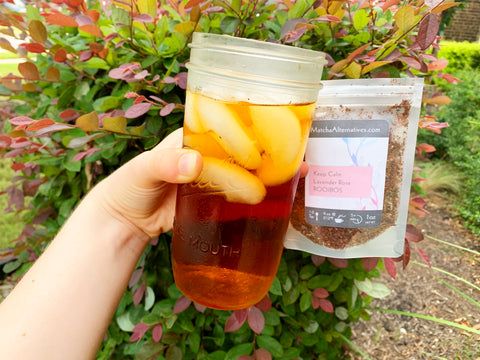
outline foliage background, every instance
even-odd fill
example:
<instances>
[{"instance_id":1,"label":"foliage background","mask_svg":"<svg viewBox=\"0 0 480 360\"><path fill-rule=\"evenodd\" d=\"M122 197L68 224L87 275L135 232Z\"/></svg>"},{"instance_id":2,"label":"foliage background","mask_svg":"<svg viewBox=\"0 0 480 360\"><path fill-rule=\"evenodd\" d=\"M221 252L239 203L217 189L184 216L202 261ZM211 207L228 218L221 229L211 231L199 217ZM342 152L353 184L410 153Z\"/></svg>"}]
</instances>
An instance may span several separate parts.
<instances>
[{"instance_id":1,"label":"foliage background","mask_svg":"<svg viewBox=\"0 0 480 360\"><path fill-rule=\"evenodd\" d=\"M2 109L3 131L0 135L0 150L3 157L14 159L12 167L17 175L6 189L9 212L24 216L27 224L13 247L3 250L3 257L10 260L2 270L20 277L41 253L85 193L97 182L134 156L152 147L182 123L188 45L193 31L213 32L272 41L324 51L329 61L325 73L325 79L371 77L434 76L455 83L453 76L442 71L447 64L431 53L437 46L440 12L453 7L456 3L436 2L401 3L394 0L373 5L368 2L325 1L165 1L145 0L105 3L76 0L57 0L51 3L33 2L21 13L14 13L0 3L1 32L25 40L16 48L5 38L0 39L0 47L25 58L18 66L19 75L8 75L1 78L0 93L16 104L12 110ZM372 280L385 268L394 277L396 273L395 260L409 262L409 243L421 241L420 233L410 227L406 250L402 259L327 259L293 251L285 251L277 276L268 297L254 307L236 312L217 311L192 304L175 287L171 273L169 233L154 239L137 266L98 355L98 359L135 358L264 359L317 358L336 359L348 355L349 323L370 318L366 309L372 298L386 296L390 290ZM438 132L446 125L426 116L419 126ZM427 103L446 103L448 98L435 94ZM419 144L419 154L433 150L427 144ZM418 201L411 205L421 213L422 203Z\"/></svg>"}]
</instances>

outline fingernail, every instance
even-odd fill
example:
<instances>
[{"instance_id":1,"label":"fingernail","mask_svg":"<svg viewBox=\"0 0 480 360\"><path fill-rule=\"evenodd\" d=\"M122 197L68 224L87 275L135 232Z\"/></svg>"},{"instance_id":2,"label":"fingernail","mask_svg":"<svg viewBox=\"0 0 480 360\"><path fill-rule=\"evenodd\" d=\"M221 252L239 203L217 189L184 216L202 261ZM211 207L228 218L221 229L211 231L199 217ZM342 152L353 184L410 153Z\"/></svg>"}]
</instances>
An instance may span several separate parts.
<instances>
[{"instance_id":1,"label":"fingernail","mask_svg":"<svg viewBox=\"0 0 480 360\"><path fill-rule=\"evenodd\" d=\"M196 154L189 152L187 152L181 156L178 162L178 168L180 175L187 176L191 175L195 169L197 160L197 158Z\"/></svg>"}]
</instances>

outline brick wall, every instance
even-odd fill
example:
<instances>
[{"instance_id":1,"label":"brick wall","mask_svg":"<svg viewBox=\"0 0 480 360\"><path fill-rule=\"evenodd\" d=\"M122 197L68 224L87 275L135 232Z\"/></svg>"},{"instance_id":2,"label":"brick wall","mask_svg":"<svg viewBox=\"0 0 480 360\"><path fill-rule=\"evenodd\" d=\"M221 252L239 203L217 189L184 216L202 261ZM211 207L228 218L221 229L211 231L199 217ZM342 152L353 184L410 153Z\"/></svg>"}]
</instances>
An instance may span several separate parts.
<instances>
[{"instance_id":1,"label":"brick wall","mask_svg":"<svg viewBox=\"0 0 480 360\"><path fill-rule=\"evenodd\" d=\"M478 42L480 39L480 0L467 0L463 9L458 9L455 14L449 26L444 30L444 39L448 40L459 41Z\"/></svg>"}]
</instances>

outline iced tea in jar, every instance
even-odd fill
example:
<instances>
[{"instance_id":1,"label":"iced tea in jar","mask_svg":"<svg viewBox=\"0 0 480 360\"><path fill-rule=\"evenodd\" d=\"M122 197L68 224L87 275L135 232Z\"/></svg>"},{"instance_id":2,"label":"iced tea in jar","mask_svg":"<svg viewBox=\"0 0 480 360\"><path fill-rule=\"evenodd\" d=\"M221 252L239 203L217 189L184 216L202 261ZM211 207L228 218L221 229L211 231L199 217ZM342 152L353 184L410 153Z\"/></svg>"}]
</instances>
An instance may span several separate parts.
<instances>
[{"instance_id":1,"label":"iced tea in jar","mask_svg":"<svg viewBox=\"0 0 480 360\"><path fill-rule=\"evenodd\" d=\"M284 238L288 225L296 187L320 85L324 59L323 53L290 46L214 34L194 33L189 64L184 125L184 146L198 150L203 156L203 170L194 183L178 186L172 245L172 260L175 282L184 295L199 304L216 309L241 309L256 304L266 295L273 281L282 255Z\"/></svg>"}]
</instances>

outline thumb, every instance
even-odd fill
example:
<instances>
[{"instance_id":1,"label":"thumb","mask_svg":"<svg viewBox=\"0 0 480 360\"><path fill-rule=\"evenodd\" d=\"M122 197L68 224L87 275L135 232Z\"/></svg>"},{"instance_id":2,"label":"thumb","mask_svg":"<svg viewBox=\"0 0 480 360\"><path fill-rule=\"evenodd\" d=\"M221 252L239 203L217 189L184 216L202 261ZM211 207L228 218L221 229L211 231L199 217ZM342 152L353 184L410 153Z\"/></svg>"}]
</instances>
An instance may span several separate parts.
<instances>
[{"instance_id":1,"label":"thumb","mask_svg":"<svg viewBox=\"0 0 480 360\"><path fill-rule=\"evenodd\" d=\"M127 168L128 174L124 174L129 177L133 175L136 179L136 185L147 188L157 185L162 182L173 183L187 183L193 181L200 173L202 169L203 163L201 155L196 150L177 148L164 148L162 149L157 149L143 153L133 160Z\"/></svg>"}]
</instances>

